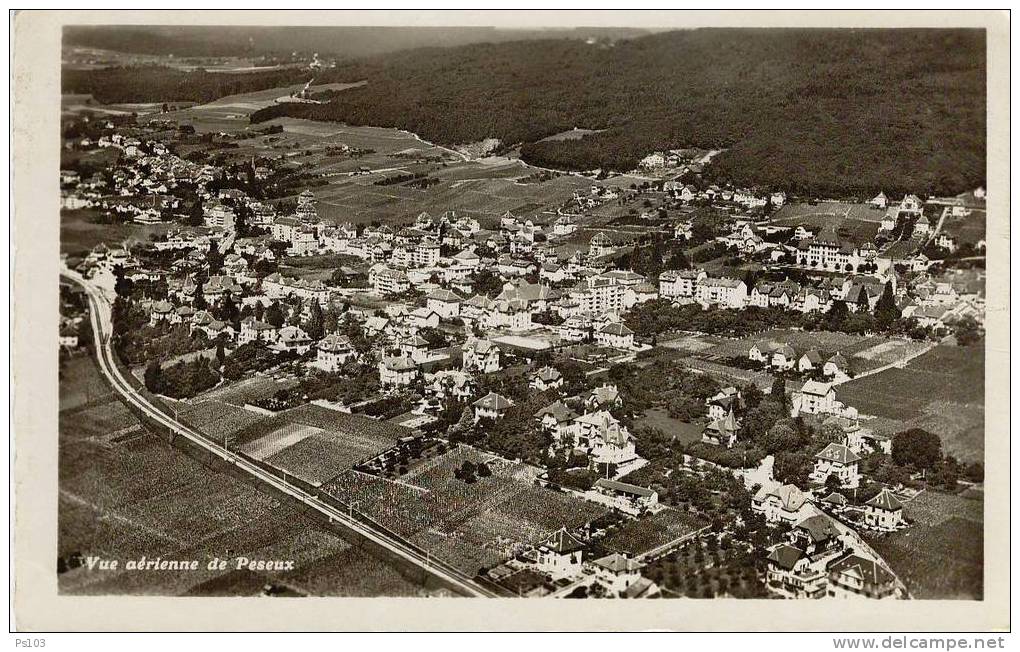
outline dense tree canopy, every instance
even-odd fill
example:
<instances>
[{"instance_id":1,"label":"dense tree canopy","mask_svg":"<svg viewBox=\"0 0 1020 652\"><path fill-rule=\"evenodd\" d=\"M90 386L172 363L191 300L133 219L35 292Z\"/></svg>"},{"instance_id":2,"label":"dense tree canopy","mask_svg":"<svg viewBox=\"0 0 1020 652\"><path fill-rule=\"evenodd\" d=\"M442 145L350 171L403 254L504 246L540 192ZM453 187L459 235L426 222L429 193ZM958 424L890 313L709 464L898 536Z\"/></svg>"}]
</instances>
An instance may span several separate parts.
<instances>
[{"instance_id":1,"label":"dense tree canopy","mask_svg":"<svg viewBox=\"0 0 1020 652\"><path fill-rule=\"evenodd\" d=\"M368 85L336 93L327 105L275 105L252 115L255 121L286 115L410 129L430 140L452 145L496 137L507 147L520 143L524 160L545 166L569 169L632 169L640 158L653 150L686 146L726 149L709 168L713 178L798 192L840 193L961 191L983 184L985 163L985 42L980 30L754 30L710 29L663 33L621 42L609 49L568 40L490 44L403 52L342 65L329 74L341 81L368 80ZM580 139L542 140L576 126L600 131Z\"/></svg>"}]
</instances>

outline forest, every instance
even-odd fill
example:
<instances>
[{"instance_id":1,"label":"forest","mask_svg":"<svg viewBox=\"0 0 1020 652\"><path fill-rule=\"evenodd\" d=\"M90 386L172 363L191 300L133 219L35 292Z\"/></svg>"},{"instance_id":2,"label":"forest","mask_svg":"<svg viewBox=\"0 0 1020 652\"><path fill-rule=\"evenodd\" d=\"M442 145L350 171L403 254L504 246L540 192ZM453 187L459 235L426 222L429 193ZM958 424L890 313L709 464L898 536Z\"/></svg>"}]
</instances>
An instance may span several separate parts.
<instances>
[{"instance_id":1,"label":"forest","mask_svg":"<svg viewBox=\"0 0 1020 652\"><path fill-rule=\"evenodd\" d=\"M519 144L524 161L552 168L630 170L646 154L658 149L682 147L727 148L708 168L713 180L804 193L842 196L875 192L959 192L985 183L985 47L983 31L967 30L708 30L658 33L600 48L569 40L471 45L457 48L416 50L362 60L334 70L340 81L368 79L367 86L339 93L327 105L270 107L252 117L257 121L285 113L318 119L406 128L429 140L451 145L498 137L507 148ZM605 130L579 139L537 142L572 127Z\"/></svg>"},{"instance_id":2,"label":"forest","mask_svg":"<svg viewBox=\"0 0 1020 652\"><path fill-rule=\"evenodd\" d=\"M252 72L231 73L211 72L200 70L188 71L157 65L123 66L87 70L66 68L62 71L61 86L64 94L91 94L98 102L106 104L124 103L194 102L205 103L230 95L253 92L271 88L307 82L311 75L308 71L291 68Z\"/></svg>"},{"instance_id":3,"label":"forest","mask_svg":"<svg viewBox=\"0 0 1020 652\"><path fill-rule=\"evenodd\" d=\"M369 80L366 86L334 93L328 103L275 105L252 114L253 123L284 115L365 125L399 127L446 146L498 138L505 153L519 146L522 159L537 165L569 170L629 170L653 150L684 147L725 148L705 171L709 180L803 194L846 197L878 192L955 193L985 184L985 36L981 30L701 29L660 33L616 42L611 48L568 39L473 44L448 48L421 48L347 61L320 75L316 83ZM155 84L131 82L132 69L65 73L64 92L91 92L102 101L151 101L155 99L200 99L271 81L267 75L292 76L296 71L239 76L217 75L176 80L187 73L165 72ZM574 127L601 131L577 139L541 140Z\"/></svg>"}]
</instances>

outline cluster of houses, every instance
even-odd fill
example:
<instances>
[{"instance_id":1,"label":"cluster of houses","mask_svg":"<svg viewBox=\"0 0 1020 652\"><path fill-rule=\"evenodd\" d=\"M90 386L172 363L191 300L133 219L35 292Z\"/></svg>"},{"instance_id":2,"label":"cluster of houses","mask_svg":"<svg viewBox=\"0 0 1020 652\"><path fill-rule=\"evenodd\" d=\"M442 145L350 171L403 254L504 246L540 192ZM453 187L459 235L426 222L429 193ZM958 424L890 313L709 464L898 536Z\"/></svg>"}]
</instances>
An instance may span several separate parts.
<instances>
[{"instance_id":1,"label":"cluster of houses","mask_svg":"<svg viewBox=\"0 0 1020 652\"><path fill-rule=\"evenodd\" d=\"M905 589L880 557L849 527L842 522L850 510L856 513L858 525L875 531L890 532L906 526L903 514L903 503L886 487L860 507L849 507L846 497L838 491L806 493L794 485L772 481L759 488L752 498L752 509L763 516L767 522L788 527L786 540L775 544L768 550L766 585L771 592L787 598L844 598L894 599L904 597Z\"/></svg>"},{"instance_id":2,"label":"cluster of houses","mask_svg":"<svg viewBox=\"0 0 1020 652\"><path fill-rule=\"evenodd\" d=\"M96 246L80 265L89 276L122 270L126 279L166 282L166 299L144 301L151 325L180 325L232 347L259 342L272 352L301 355L308 366L331 374L356 362L376 368L382 392L415 392L419 399L411 412L415 425L435 420L451 400L463 405L477 423L500 421L514 408L514 401L498 392L480 393L479 377L504 370L510 353L590 342L623 357L648 348L625 323L625 313L654 299L728 309L777 308L805 313L826 312L839 300L851 311L873 310L890 282L902 315L916 317L922 326L943 326L984 312L984 272L964 269L933 277L922 260L906 283L874 243L852 243L832 229L793 228L789 242L748 219L737 219L718 241L742 254L822 275L810 284L791 280L747 282L698 269L668 270L653 278L608 264L622 245L604 231L595 232L584 249L563 260L554 243L578 232L578 216L561 211L553 221L522 219L506 212L495 229L484 229L476 218L449 211L437 217L421 212L409 226L336 224L320 218L315 194L305 190L286 214L233 188L205 189L222 171L173 156L160 138L134 138L115 133L79 147L118 147L133 164L85 179L70 171L61 172L64 206L136 212L136 221L160 221L179 207L172 190L180 182L196 187L202 202L202 227L177 228L143 246L174 257L167 270L145 269L130 247ZM762 341L748 349L747 361L776 371L807 376L791 401L790 416L807 415L840 428L844 437L815 451L810 481L828 490L824 498L772 481L757 489L751 506L770 522L790 525L788 539L769 550L767 585L785 597L900 597L904 591L896 578L836 515L853 514L862 527L888 532L905 526L900 499L885 490L860 507L852 507L842 493L861 487L860 460L871 451L890 452L889 439L862 426L855 409L837 401L835 387L853 375L847 358L839 351L799 350L787 343ZM533 423L551 436L550 453L574 461L581 459L600 477L582 497L634 516L661 509L656 491L620 480L646 463L636 452L634 436L616 416L623 400L616 386L604 384L568 397L561 372L550 365L529 371L529 387L536 392L556 391L560 397L532 415ZM528 553L489 572L495 582L528 569L552 579L529 590L553 593L598 585L609 594L631 597L654 595L656 586L641 575L642 562L619 554L583 560L584 545L563 529ZM747 406L739 389L729 386L705 401L709 420L701 435L706 444L735 447ZM363 262L360 269L338 268L341 275L361 283L328 283L261 270L286 256L347 255ZM711 188L701 191L674 181L664 188L684 202L716 198L749 208L784 205L785 194ZM347 335L331 331L311 336L307 324L312 312L340 306L374 344L371 351L359 350ZM889 232L904 219L912 220L914 238L933 237L939 230L924 218L924 202L912 195L892 207L882 194L871 202L893 215ZM614 189L597 185L573 198L583 211L619 196ZM665 152L646 157L643 167L660 168L682 163L682 152ZM234 322L217 319L212 308L227 303L253 309ZM240 213L261 235L237 237ZM222 269L210 274L206 268L213 247L222 255ZM382 309L353 308L349 299L360 294ZM61 345L74 346L73 323L61 328ZM272 306L284 310L283 322L270 323L264 312ZM690 238L691 222L676 225L676 238ZM497 277L484 291L476 286L482 273Z\"/></svg>"},{"instance_id":3,"label":"cluster of houses","mask_svg":"<svg viewBox=\"0 0 1020 652\"><path fill-rule=\"evenodd\" d=\"M512 559L489 570L486 574L490 580L514 589L521 597L565 597L583 589L587 595L601 595L617 598L648 598L657 596L661 589L653 582L641 574L646 562L621 553L615 553L593 558L586 558L587 548L580 539L564 528L555 532L551 536Z\"/></svg>"}]
</instances>

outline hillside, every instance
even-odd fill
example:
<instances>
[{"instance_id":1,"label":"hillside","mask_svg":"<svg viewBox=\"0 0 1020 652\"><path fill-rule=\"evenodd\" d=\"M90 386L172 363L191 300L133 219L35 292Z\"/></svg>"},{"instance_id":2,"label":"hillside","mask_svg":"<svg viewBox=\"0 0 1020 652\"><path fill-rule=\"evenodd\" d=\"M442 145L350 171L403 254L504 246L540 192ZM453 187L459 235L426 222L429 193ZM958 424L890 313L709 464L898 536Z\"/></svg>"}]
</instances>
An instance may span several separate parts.
<instances>
[{"instance_id":1,"label":"hillside","mask_svg":"<svg viewBox=\"0 0 1020 652\"><path fill-rule=\"evenodd\" d=\"M585 38L612 39L627 38L646 34L648 30L625 28L507 29L479 26L243 26L159 25L149 26L96 26L69 26L65 28L63 42L65 46L76 46L136 54L188 56L252 56L289 53L293 51L340 57L364 57L413 48L458 46L472 43L540 39Z\"/></svg>"},{"instance_id":2,"label":"hillside","mask_svg":"<svg viewBox=\"0 0 1020 652\"><path fill-rule=\"evenodd\" d=\"M955 194L985 184L985 37L981 30L758 30L708 29L668 32L595 45L567 38L422 48L360 58L318 74L316 84L368 80L367 86L332 95L326 105L275 105L251 115L254 123L282 115L406 129L443 145L457 145L496 137L509 148L519 145L522 158L532 164L562 169L632 170L639 159L653 150L685 146L725 148L709 169L710 180L830 196L915 193ZM64 93L91 93L101 102L209 101L225 95L306 82L312 72L294 69L244 73L189 72L152 66L63 71ZM575 127L598 131L576 139L542 139Z\"/></svg>"},{"instance_id":3,"label":"hillside","mask_svg":"<svg viewBox=\"0 0 1020 652\"><path fill-rule=\"evenodd\" d=\"M370 80L365 88L343 92L326 105L271 107L253 116L255 122L284 114L318 119L404 128L443 144L469 143L493 136L508 144L522 143L522 158L539 165L571 169L630 169L647 152L658 148L682 146L727 147L714 164L714 177L738 183L828 194L863 192L959 192L985 182L985 38L980 30L711 30L660 33L602 48L571 40L516 42L414 50L365 59L333 70L329 81ZM576 126L605 131L575 140L536 141Z\"/></svg>"}]
</instances>

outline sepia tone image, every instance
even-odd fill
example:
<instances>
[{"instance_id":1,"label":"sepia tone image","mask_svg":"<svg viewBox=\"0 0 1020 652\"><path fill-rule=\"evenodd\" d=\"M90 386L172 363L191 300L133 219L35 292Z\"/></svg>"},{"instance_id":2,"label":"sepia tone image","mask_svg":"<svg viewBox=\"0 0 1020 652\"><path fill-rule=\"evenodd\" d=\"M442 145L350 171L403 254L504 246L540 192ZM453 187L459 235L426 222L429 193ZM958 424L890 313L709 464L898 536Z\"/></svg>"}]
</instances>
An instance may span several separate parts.
<instances>
[{"instance_id":1,"label":"sepia tone image","mask_svg":"<svg viewBox=\"0 0 1020 652\"><path fill-rule=\"evenodd\" d=\"M62 596L484 597L497 598L982 600L985 596L985 386L987 42L984 29L351 27L78 25L63 27L60 69L60 208L58 529L53 571Z\"/></svg>"}]
</instances>

